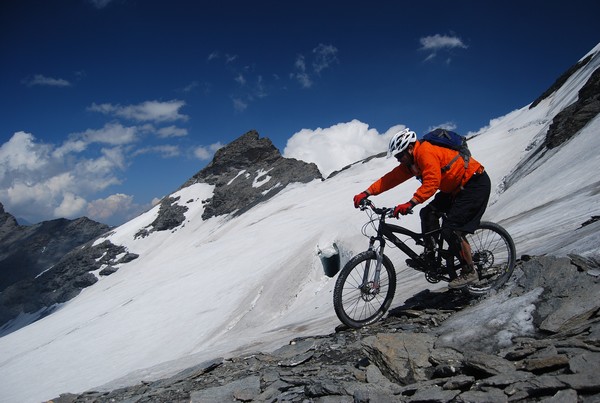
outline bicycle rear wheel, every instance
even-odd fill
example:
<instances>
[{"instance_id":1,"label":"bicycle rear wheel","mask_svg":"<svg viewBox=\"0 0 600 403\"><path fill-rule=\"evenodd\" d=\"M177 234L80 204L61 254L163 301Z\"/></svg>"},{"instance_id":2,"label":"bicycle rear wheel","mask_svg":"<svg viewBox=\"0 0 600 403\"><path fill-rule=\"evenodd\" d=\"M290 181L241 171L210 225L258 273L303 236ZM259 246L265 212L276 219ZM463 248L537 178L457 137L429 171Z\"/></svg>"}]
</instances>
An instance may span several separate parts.
<instances>
[{"instance_id":1,"label":"bicycle rear wheel","mask_svg":"<svg viewBox=\"0 0 600 403\"><path fill-rule=\"evenodd\" d=\"M502 227L495 223L482 221L478 229L472 234L466 235L471 248L475 268L479 276L479 280L476 282L467 286L467 291L474 295L480 295L488 293L492 289L498 289L506 283L512 274L516 263L516 249L513 240L507 231Z\"/></svg>"},{"instance_id":2,"label":"bicycle rear wheel","mask_svg":"<svg viewBox=\"0 0 600 403\"><path fill-rule=\"evenodd\" d=\"M353 257L342 269L337 279L334 289L333 303L336 314L342 323L353 328L359 328L373 323L380 319L389 308L394 297L396 286L396 274L392 262L384 254L378 282L374 281L377 261L375 251L365 251ZM369 268L367 278L364 278L367 264Z\"/></svg>"}]
</instances>

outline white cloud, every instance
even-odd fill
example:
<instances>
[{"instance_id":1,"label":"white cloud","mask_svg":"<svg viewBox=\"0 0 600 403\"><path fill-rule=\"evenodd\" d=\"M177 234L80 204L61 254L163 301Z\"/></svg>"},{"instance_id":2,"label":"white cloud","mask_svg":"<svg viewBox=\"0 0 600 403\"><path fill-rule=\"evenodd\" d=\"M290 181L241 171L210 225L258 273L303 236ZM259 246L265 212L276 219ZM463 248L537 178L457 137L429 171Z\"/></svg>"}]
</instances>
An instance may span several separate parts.
<instances>
[{"instance_id":1,"label":"white cloud","mask_svg":"<svg viewBox=\"0 0 600 403\"><path fill-rule=\"evenodd\" d=\"M90 140L103 141L109 145L121 143L113 137L95 136L81 136L86 140L78 139L71 140L59 147L38 142L32 134L18 131L5 143L0 146L0 199L8 211L13 212L31 221L61 217L73 218L85 210L87 196L121 182L117 174L128 166L123 148L119 146L102 148L99 156L92 158L79 153L89 145Z\"/></svg>"},{"instance_id":2,"label":"white cloud","mask_svg":"<svg viewBox=\"0 0 600 403\"><path fill-rule=\"evenodd\" d=\"M57 158L61 158L68 154L73 153L79 153L85 150L89 144L87 141L82 140L70 140L66 142L61 146L57 148L53 151L53 156Z\"/></svg>"},{"instance_id":3,"label":"white cloud","mask_svg":"<svg viewBox=\"0 0 600 403\"><path fill-rule=\"evenodd\" d=\"M71 83L67 80L59 78L55 78L47 77L41 74L37 74L32 78L30 78L23 80L23 83L29 87L34 86L41 86L62 87L66 87L71 86Z\"/></svg>"},{"instance_id":4,"label":"white cloud","mask_svg":"<svg viewBox=\"0 0 600 403\"><path fill-rule=\"evenodd\" d=\"M55 208L54 213L55 217L72 217L80 215L84 209L87 203L86 200L74 194L66 191L63 195L63 199L59 206Z\"/></svg>"},{"instance_id":5,"label":"white cloud","mask_svg":"<svg viewBox=\"0 0 600 403\"><path fill-rule=\"evenodd\" d=\"M219 52L215 51L214 51L208 55L207 60L207 61L211 61L215 59L218 59L220 56Z\"/></svg>"},{"instance_id":6,"label":"white cloud","mask_svg":"<svg viewBox=\"0 0 600 403\"><path fill-rule=\"evenodd\" d=\"M460 48L464 49L468 48L458 36L452 36L436 34L437 35L428 36L420 38L421 50L429 52L428 56L426 57L424 61L429 61L434 59L440 51L449 51L456 48ZM451 58L447 57L444 63L448 64L451 62Z\"/></svg>"},{"instance_id":7,"label":"white cloud","mask_svg":"<svg viewBox=\"0 0 600 403\"><path fill-rule=\"evenodd\" d=\"M236 82L242 86L246 84L246 80L242 74L240 72L234 79Z\"/></svg>"},{"instance_id":8,"label":"white cloud","mask_svg":"<svg viewBox=\"0 0 600 403\"><path fill-rule=\"evenodd\" d=\"M14 134L12 138L7 142L0 146L0 181L7 172L14 171L29 171L43 169L46 164L51 147L44 144L36 144L34 136L30 134L21 131Z\"/></svg>"},{"instance_id":9,"label":"white cloud","mask_svg":"<svg viewBox=\"0 0 600 403\"><path fill-rule=\"evenodd\" d=\"M134 152L133 155L134 156L151 153L155 153L159 154L164 158L171 158L179 156L181 154L180 150L178 146L170 145L164 145L158 146L145 147Z\"/></svg>"},{"instance_id":10,"label":"white cloud","mask_svg":"<svg viewBox=\"0 0 600 403\"><path fill-rule=\"evenodd\" d=\"M306 70L306 66L305 57L302 55L298 55L294 64L295 70L294 72L290 74L290 78L297 80L303 88L308 88L312 87L313 83L309 75Z\"/></svg>"},{"instance_id":11,"label":"white cloud","mask_svg":"<svg viewBox=\"0 0 600 403\"><path fill-rule=\"evenodd\" d=\"M225 60L226 64L229 64L237 60L238 56L236 55L225 54Z\"/></svg>"},{"instance_id":12,"label":"white cloud","mask_svg":"<svg viewBox=\"0 0 600 403\"><path fill-rule=\"evenodd\" d=\"M338 62L337 56L338 50L335 46L331 45L320 44L312 51L315 55L315 59L313 62L313 67L314 71L318 74L323 70L330 67L333 64Z\"/></svg>"},{"instance_id":13,"label":"white cloud","mask_svg":"<svg viewBox=\"0 0 600 403\"><path fill-rule=\"evenodd\" d=\"M235 111L240 112L242 112L247 109L248 105L248 103L242 99L240 98L233 98L233 104Z\"/></svg>"},{"instance_id":14,"label":"white cloud","mask_svg":"<svg viewBox=\"0 0 600 403\"><path fill-rule=\"evenodd\" d=\"M83 132L74 134L73 136L82 140L88 143L101 143L113 145L123 145L132 143L137 141L137 133L138 129L135 127L126 127L118 123L109 123L100 129L89 129Z\"/></svg>"},{"instance_id":15,"label":"white cloud","mask_svg":"<svg viewBox=\"0 0 600 403\"><path fill-rule=\"evenodd\" d=\"M61 217L74 218L83 214L89 209L96 211L92 218L101 219L107 217L99 209L100 202L96 201L97 206L89 206L88 200L111 187L122 183L122 175L128 168L135 156L143 154L156 154L163 158L179 157L182 153L179 145L146 145L134 149L134 144L140 142L148 133L159 138L175 138L187 136L187 130L173 125L157 129L151 122L135 126L127 126L112 122L99 129L90 129L69 135L68 139L62 144L45 144L26 132L16 132L10 139L0 146L0 200L8 211L32 222ZM188 153L188 157L208 159L222 144L218 143ZM111 221L133 217L125 217L126 209L115 209L115 215ZM142 207L132 204L132 211L140 212Z\"/></svg>"},{"instance_id":16,"label":"white cloud","mask_svg":"<svg viewBox=\"0 0 600 403\"><path fill-rule=\"evenodd\" d=\"M169 127L165 127L158 129L157 133L160 138L181 137L187 136L189 134L188 133L187 129L174 126L167 126Z\"/></svg>"},{"instance_id":17,"label":"white cloud","mask_svg":"<svg viewBox=\"0 0 600 403\"><path fill-rule=\"evenodd\" d=\"M223 144L219 142L212 144L208 146L203 146L197 147L194 151L194 157L202 161L208 160L211 159L215 152L219 149L223 147Z\"/></svg>"},{"instance_id":18,"label":"white cloud","mask_svg":"<svg viewBox=\"0 0 600 403\"><path fill-rule=\"evenodd\" d=\"M99 129L89 129L83 132L72 134L69 140L64 143L53 151L53 157L60 159L71 153L79 153L85 151L92 143L106 144L116 146L126 145L138 141L138 132L148 130L148 127L125 127L117 123L110 123ZM151 126L150 130L154 130Z\"/></svg>"},{"instance_id":19,"label":"white cloud","mask_svg":"<svg viewBox=\"0 0 600 403\"><path fill-rule=\"evenodd\" d=\"M432 36L428 36L420 38L420 42L423 50L431 50L436 51L440 49L449 48L468 48L464 44L461 39L455 36L450 36L437 34Z\"/></svg>"},{"instance_id":20,"label":"white cloud","mask_svg":"<svg viewBox=\"0 0 600 403\"><path fill-rule=\"evenodd\" d=\"M456 123L451 121L449 121L437 125L429 126L427 130L427 132L431 131L437 128L440 128L452 131L456 131L457 127Z\"/></svg>"},{"instance_id":21,"label":"white cloud","mask_svg":"<svg viewBox=\"0 0 600 403\"><path fill-rule=\"evenodd\" d=\"M52 176L48 176L36 182L19 177L13 177L9 186L0 186L0 198L8 211L16 212L21 216L35 220L42 219L65 217L74 218L82 213L86 203L85 199L78 195L78 179L70 172L63 172Z\"/></svg>"},{"instance_id":22,"label":"white cloud","mask_svg":"<svg viewBox=\"0 0 600 403\"><path fill-rule=\"evenodd\" d=\"M232 80L236 83L236 87L232 91L231 98L234 111L239 112L244 112L253 101L267 97L269 94L268 85L261 74L255 73L255 64L249 64L242 67L236 61L238 56L232 56L225 54L226 64L226 68L228 72L232 74Z\"/></svg>"},{"instance_id":23,"label":"white cloud","mask_svg":"<svg viewBox=\"0 0 600 403\"><path fill-rule=\"evenodd\" d=\"M176 121L178 120L187 121L189 117L178 112L186 103L180 100L172 100L167 102L153 101L146 101L140 104L134 105L125 105L127 106L108 104L110 103L99 104L93 103L87 110L132 120L145 122L150 121L159 122Z\"/></svg>"},{"instance_id":24,"label":"white cloud","mask_svg":"<svg viewBox=\"0 0 600 403\"><path fill-rule=\"evenodd\" d=\"M112 148L103 148L101 151L103 155L102 159L108 161L107 165L111 171L115 166L122 170L126 169L126 157L122 148L118 147L114 147Z\"/></svg>"},{"instance_id":25,"label":"white cloud","mask_svg":"<svg viewBox=\"0 0 600 403\"><path fill-rule=\"evenodd\" d=\"M260 75L259 75L256 80L255 85L253 89L253 95L257 97L258 98L263 98L267 96L267 91L265 83L262 76Z\"/></svg>"},{"instance_id":26,"label":"white cloud","mask_svg":"<svg viewBox=\"0 0 600 403\"><path fill-rule=\"evenodd\" d=\"M294 70L289 77L295 80L304 88L309 88L313 86L314 82L313 75L319 75L324 70L329 68L335 63L339 62L337 57L338 49L332 45L320 44L312 50L313 58L310 64L312 70L308 69L306 57L302 54L299 54L296 58L294 65Z\"/></svg>"},{"instance_id":27,"label":"white cloud","mask_svg":"<svg viewBox=\"0 0 600 403\"><path fill-rule=\"evenodd\" d=\"M192 92L195 88L199 86L199 83L196 81L192 81L192 82L183 88L182 91L186 93Z\"/></svg>"},{"instance_id":28,"label":"white cloud","mask_svg":"<svg viewBox=\"0 0 600 403\"><path fill-rule=\"evenodd\" d=\"M55 204L55 200L58 196L62 200L63 190L71 188L73 181L73 177L69 172L64 172L56 175L46 177L44 181L35 182L21 177L12 178L9 186L0 188L0 192L4 204L8 206L16 206L21 205L42 207L46 211Z\"/></svg>"},{"instance_id":29,"label":"white cloud","mask_svg":"<svg viewBox=\"0 0 600 403\"><path fill-rule=\"evenodd\" d=\"M123 215L124 212L130 212L135 211L139 208L133 202L133 196L120 193L117 193L109 196L103 199L99 199L92 201L87 204L87 213L89 217L96 220L103 221L117 214Z\"/></svg>"},{"instance_id":30,"label":"white cloud","mask_svg":"<svg viewBox=\"0 0 600 403\"><path fill-rule=\"evenodd\" d=\"M401 125L394 126L384 133L380 134L376 129L370 129L368 125L357 120L353 120L350 122L337 124L325 129L319 128L315 130L304 129L294 134L288 141L283 153L284 157L297 159L315 163L323 175L327 176L333 172L357 161L379 153L387 151L388 142L393 134L405 127Z\"/></svg>"}]
</instances>

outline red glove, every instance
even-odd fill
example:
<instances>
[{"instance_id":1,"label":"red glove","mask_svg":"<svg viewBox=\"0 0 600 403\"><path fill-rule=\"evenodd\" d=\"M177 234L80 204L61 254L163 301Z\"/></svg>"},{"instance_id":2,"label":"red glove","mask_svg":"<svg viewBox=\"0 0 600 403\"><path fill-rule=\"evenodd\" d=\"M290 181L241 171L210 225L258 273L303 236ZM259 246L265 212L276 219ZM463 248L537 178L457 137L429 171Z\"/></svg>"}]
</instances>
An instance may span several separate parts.
<instances>
[{"instance_id":1,"label":"red glove","mask_svg":"<svg viewBox=\"0 0 600 403\"><path fill-rule=\"evenodd\" d=\"M398 217L401 213L401 215L406 215L411 213L413 208L415 204L412 200L410 201L396 206L393 212L394 217Z\"/></svg>"},{"instance_id":2,"label":"red glove","mask_svg":"<svg viewBox=\"0 0 600 403\"><path fill-rule=\"evenodd\" d=\"M362 192L354 196L353 200L354 202L354 207L357 208L359 207L362 201L369 197L369 194L365 191Z\"/></svg>"}]
</instances>

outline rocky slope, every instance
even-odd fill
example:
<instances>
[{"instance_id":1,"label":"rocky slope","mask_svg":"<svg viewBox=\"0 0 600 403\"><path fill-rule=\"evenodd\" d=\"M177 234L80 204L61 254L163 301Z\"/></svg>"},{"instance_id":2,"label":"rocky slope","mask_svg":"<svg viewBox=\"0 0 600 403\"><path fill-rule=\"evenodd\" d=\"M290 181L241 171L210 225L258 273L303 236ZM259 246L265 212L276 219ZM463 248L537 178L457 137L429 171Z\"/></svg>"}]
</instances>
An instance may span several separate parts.
<instances>
[{"instance_id":1,"label":"rocky slope","mask_svg":"<svg viewBox=\"0 0 600 403\"><path fill-rule=\"evenodd\" d=\"M73 220L61 219L46 221L30 226L20 226L12 215L4 211L2 204L0 205L0 337L5 335L49 314L61 303L73 298L84 288L96 282L98 278L90 272L104 269L103 275L110 274L115 257L123 252L123 248L105 244L92 247L90 242L110 230L109 226L84 217ZM21 315L25 315L24 319L13 321Z\"/></svg>"},{"instance_id":2,"label":"rocky slope","mask_svg":"<svg viewBox=\"0 0 600 403\"><path fill-rule=\"evenodd\" d=\"M487 331L473 332L463 323L480 319L482 309L491 310L499 303L492 296L477 301L459 292L439 291L424 291L392 310L387 318L372 326L357 330L338 327L334 333L295 340L271 353L262 352L228 359L218 358L188 369L172 377L111 391L91 391L80 395L64 394L52 401L56 403L121 401L135 402L222 402L233 401L256 402L511 402L598 402L600 397L600 303L597 298L600 287L600 260L571 256L571 258L539 257L523 259L515 271L514 279L499 295L506 294L503 304L522 306L523 298L533 301L532 307L515 308L514 317L529 315L530 328L515 329L509 341L506 337L506 319L501 315L487 322Z\"/></svg>"},{"instance_id":3,"label":"rocky slope","mask_svg":"<svg viewBox=\"0 0 600 403\"><path fill-rule=\"evenodd\" d=\"M0 338L50 314L63 303L75 297L85 288L97 282L99 276L107 276L117 271L120 266L138 257L138 255L128 252L125 247L113 245L109 240L94 246L93 240L82 246L75 248L65 255L49 270L34 278L22 280L4 289L0 295Z\"/></svg>"},{"instance_id":4,"label":"rocky slope","mask_svg":"<svg viewBox=\"0 0 600 403\"><path fill-rule=\"evenodd\" d=\"M576 101L551 117L550 123L544 138L536 144L531 144L532 151L529 158L522 160L509 176L505 178L501 186L506 189L539 167L543 166L543 162L553 155L560 146L574 138L580 131L584 127L600 113L600 67L600 53L593 53L570 68L556 80L556 82L535 101L531 104L530 109L536 107L540 102L549 97L565 84L567 80L581 71L585 68L590 68L593 72L578 92Z\"/></svg>"},{"instance_id":5,"label":"rocky slope","mask_svg":"<svg viewBox=\"0 0 600 403\"><path fill-rule=\"evenodd\" d=\"M23 279L34 277L58 262L61 257L74 248L95 238L109 230L109 226L94 221L84 217L73 220L61 219L46 221L30 226L20 226L12 215L4 211L4 206L0 202L0 290Z\"/></svg>"}]
</instances>

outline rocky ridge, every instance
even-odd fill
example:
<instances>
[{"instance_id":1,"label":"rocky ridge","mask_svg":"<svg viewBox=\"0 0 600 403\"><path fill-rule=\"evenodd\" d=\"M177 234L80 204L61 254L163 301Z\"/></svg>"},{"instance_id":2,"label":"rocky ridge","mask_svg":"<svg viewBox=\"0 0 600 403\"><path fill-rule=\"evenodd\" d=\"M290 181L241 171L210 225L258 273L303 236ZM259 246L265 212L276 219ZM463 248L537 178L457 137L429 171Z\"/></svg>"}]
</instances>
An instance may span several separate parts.
<instances>
[{"instance_id":1,"label":"rocky ridge","mask_svg":"<svg viewBox=\"0 0 600 403\"><path fill-rule=\"evenodd\" d=\"M58 219L43 222L29 226L20 226L12 215L5 211L0 203L0 337L1 337L51 313L62 303L76 296L81 290L97 281L96 276L90 271L106 269L101 275L109 274L111 270L101 266L108 259L98 260L110 247L106 245L91 247L90 242L110 230L110 226L82 217L74 220ZM23 313L26 319L15 321ZM109 253L105 256L116 256Z\"/></svg>"},{"instance_id":2,"label":"rocky ridge","mask_svg":"<svg viewBox=\"0 0 600 403\"><path fill-rule=\"evenodd\" d=\"M215 186L213 197L205 202L205 209L202 218L207 219L214 216L232 213L239 215L256 205L269 199L283 189L289 184L294 182L307 183L315 179L323 179L315 163L308 163L295 159L282 157L279 151L268 138L259 138L258 131L252 130L217 151L211 163L195 175L181 187L186 187L199 182L203 182Z\"/></svg>"},{"instance_id":3,"label":"rocky ridge","mask_svg":"<svg viewBox=\"0 0 600 403\"><path fill-rule=\"evenodd\" d=\"M447 336L461 321L460 315L477 315L477 309L493 298L475 300L459 292L425 290L391 311L387 318L372 326L356 330L339 326L333 334L297 339L271 353L259 352L229 359L218 358L185 370L170 378L146 382L112 391L91 391L78 395L66 393L51 401L58 403L123 401L132 402L279 402L283 401L300 402L600 402L600 303L597 298L600 287L600 259L572 256L568 258L543 257L525 258L517 267L514 278L503 292L508 295L508 301L534 295L534 311L531 315L531 329L517 333L508 344L489 334L470 334L468 329L460 329L466 337L450 343Z\"/></svg>"},{"instance_id":4,"label":"rocky ridge","mask_svg":"<svg viewBox=\"0 0 600 403\"><path fill-rule=\"evenodd\" d=\"M20 226L12 215L4 211L4 206L0 202L0 291L12 284L24 279L34 277L58 262L62 256L77 246L82 245L108 231L111 227L84 217L73 220L61 219L46 221L30 226Z\"/></svg>"},{"instance_id":5,"label":"rocky ridge","mask_svg":"<svg viewBox=\"0 0 600 403\"><path fill-rule=\"evenodd\" d=\"M588 64L594 55L595 54L591 54L586 57L575 64L568 69L558 78L555 81L551 86L530 105L529 109L533 109L542 101L550 96L565 84L568 79L577 71L581 68Z\"/></svg>"},{"instance_id":6,"label":"rocky ridge","mask_svg":"<svg viewBox=\"0 0 600 403\"><path fill-rule=\"evenodd\" d=\"M0 295L0 337L17 330L52 313L61 304L77 296L82 289L94 284L98 281L98 276L107 276L117 271L120 266L137 258L136 254L128 252L125 247L114 245L109 241L105 241L96 245L93 240L84 245L74 249L62 257L52 268L33 278L20 281L4 289ZM22 314L26 314L27 320L12 322Z\"/></svg>"},{"instance_id":7,"label":"rocky ridge","mask_svg":"<svg viewBox=\"0 0 600 403\"><path fill-rule=\"evenodd\" d=\"M600 113L600 68L596 67L593 71L594 65L599 65L600 53L596 52L590 55L570 68L541 96L531 104L530 109L535 107L539 102L555 93L570 77L581 69L590 68L591 74L585 83L578 92L578 99L573 103L556 114L552 119L544 138L540 140L538 145L535 141L530 146L531 153L528 158L522 160L507 177L503 178L500 188L505 190L542 165L545 160L555 153L558 148L572 139L593 119Z\"/></svg>"},{"instance_id":8,"label":"rocky ridge","mask_svg":"<svg viewBox=\"0 0 600 403\"><path fill-rule=\"evenodd\" d=\"M577 101L560 112L554 117L553 121L548 130L544 144L549 149L555 148L559 146L570 139L600 112L600 69L596 69L585 84L579 91ZM595 56L600 58L600 55Z\"/></svg>"}]
</instances>

